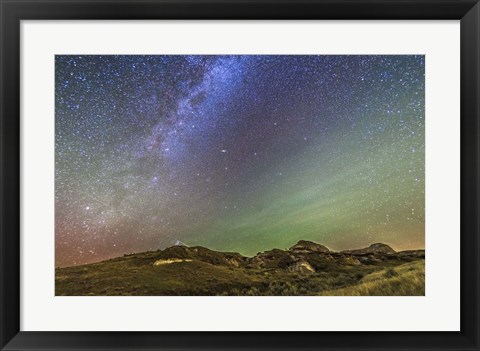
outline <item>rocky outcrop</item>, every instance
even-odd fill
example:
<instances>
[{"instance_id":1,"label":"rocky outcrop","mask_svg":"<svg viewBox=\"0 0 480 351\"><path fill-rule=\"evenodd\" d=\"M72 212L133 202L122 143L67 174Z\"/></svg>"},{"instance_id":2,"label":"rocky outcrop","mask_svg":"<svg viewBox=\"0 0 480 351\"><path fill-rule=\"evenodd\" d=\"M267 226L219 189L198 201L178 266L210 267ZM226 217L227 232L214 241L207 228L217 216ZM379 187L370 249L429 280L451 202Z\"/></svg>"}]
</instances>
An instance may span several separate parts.
<instances>
[{"instance_id":1,"label":"rocky outcrop","mask_svg":"<svg viewBox=\"0 0 480 351\"><path fill-rule=\"evenodd\" d=\"M296 273L315 273L315 269L306 261L302 260L297 260L299 261L295 261L292 265L288 266L288 271Z\"/></svg>"},{"instance_id":2,"label":"rocky outcrop","mask_svg":"<svg viewBox=\"0 0 480 351\"><path fill-rule=\"evenodd\" d=\"M336 262L341 264L344 265L361 265L361 261L356 257L351 255L343 255L339 257L338 257L336 261Z\"/></svg>"},{"instance_id":3,"label":"rocky outcrop","mask_svg":"<svg viewBox=\"0 0 480 351\"><path fill-rule=\"evenodd\" d=\"M381 243L375 243L366 248L351 250L345 250L340 252L343 253L347 253L355 255L372 254L393 254L397 252L394 250L389 246L385 244Z\"/></svg>"},{"instance_id":4,"label":"rocky outcrop","mask_svg":"<svg viewBox=\"0 0 480 351\"><path fill-rule=\"evenodd\" d=\"M413 250L396 252L388 245L381 243L375 243L365 248L338 252L331 251L325 246L308 240L301 240L287 250L275 249L259 253L252 257L245 257L238 253L213 251L204 247L175 246L155 252L151 262L155 265L186 262L199 261L213 265L221 265L233 268L279 270L295 273L311 273L320 272L335 266L345 266L376 265L385 261L402 261L407 262L424 258L425 250Z\"/></svg>"},{"instance_id":5,"label":"rocky outcrop","mask_svg":"<svg viewBox=\"0 0 480 351\"><path fill-rule=\"evenodd\" d=\"M156 260L153 264L154 266L158 266L163 265L177 263L190 262L193 260L189 259L183 259L174 258L170 259L164 259Z\"/></svg>"},{"instance_id":6,"label":"rocky outcrop","mask_svg":"<svg viewBox=\"0 0 480 351\"><path fill-rule=\"evenodd\" d=\"M289 265L293 263L296 257L292 255L287 251L278 249L274 249L262 253L258 253L257 255L253 257L249 260L249 264L254 267L261 268L279 268L286 269Z\"/></svg>"},{"instance_id":7,"label":"rocky outcrop","mask_svg":"<svg viewBox=\"0 0 480 351\"><path fill-rule=\"evenodd\" d=\"M326 253L331 251L328 248L324 246L311 241L301 240L298 243L291 247L290 248L289 250L294 252L295 253L301 253L318 252L322 252Z\"/></svg>"},{"instance_id":8,"label":"rocky outcrop","mask_svg":"<svg viewBox=\"0 0 480 351\"><path fill-rule=\"evenodd\" d=\"M220 252L211 250L204 247L196 246L197 247L174 246L159 252L157 256L162 259L186 259L200 261L215 265L222 265L240 267L246 262L247 258L238 253L230 252Z\"/></svg>"}]
</instances>

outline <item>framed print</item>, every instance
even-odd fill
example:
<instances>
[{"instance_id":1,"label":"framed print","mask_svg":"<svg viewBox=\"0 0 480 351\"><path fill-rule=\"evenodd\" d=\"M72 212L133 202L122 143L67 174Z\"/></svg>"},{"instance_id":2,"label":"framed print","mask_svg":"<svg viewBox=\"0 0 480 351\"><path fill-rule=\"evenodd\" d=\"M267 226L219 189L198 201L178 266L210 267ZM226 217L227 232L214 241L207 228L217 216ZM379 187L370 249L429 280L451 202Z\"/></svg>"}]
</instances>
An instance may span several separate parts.
<instances>
[{"instance_id":1,"label":"framed print","mask_svg":"<svg viewBox=\"0 0 480 351\"><path fill-rule=\"evenodd\" d=\"M201 2L19 1L1 0L2 73L1 350L70 349L246 349L434 349L479 350L478 171L479 4L475 1L325 1Z\"/></svg>"}]
</instances>

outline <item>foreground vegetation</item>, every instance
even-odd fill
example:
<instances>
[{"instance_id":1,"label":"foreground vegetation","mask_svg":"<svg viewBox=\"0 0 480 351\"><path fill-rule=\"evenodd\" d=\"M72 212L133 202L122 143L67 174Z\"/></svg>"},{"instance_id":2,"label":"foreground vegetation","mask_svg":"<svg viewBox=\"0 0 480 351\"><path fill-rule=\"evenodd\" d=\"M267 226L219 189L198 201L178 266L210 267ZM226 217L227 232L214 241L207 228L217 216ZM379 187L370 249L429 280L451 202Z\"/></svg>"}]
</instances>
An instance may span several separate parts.
<instances>
[{"instance_id":1,"label":"foreground vegetation","mask_svg":"<svg viewBox=\"0 0 480 351\"><path fill-rule=\"evenodd\" d=\"M178 246L157 251L128 255L94 264L56 269L56 295L140 295L145 296L180 295L268 296L313 295L346 295L350 296L365 295L425 295L425 266L423 250L395 252L386 245L376 244L364 249L342 252L332 252L323 246L310 242L302 241L288 250L273 250L258 254L250 259L237 253L226 253L213 251L202 247L184 247Z\"/></svg>"},{"instance_id":2,"label":"foreground vegetation","mask_svg":"<svg viewBox=\"0 0 480 351\"><path fill-rule=\"evenodd\" d=\"M402 296L425 295L425 262L422 260L417 262L408 263L392 268L385 269L365 276L359 283L351 286L334 290L327 290L320 292L320 295L349 296Z\"/></svg>"}]
</instances>

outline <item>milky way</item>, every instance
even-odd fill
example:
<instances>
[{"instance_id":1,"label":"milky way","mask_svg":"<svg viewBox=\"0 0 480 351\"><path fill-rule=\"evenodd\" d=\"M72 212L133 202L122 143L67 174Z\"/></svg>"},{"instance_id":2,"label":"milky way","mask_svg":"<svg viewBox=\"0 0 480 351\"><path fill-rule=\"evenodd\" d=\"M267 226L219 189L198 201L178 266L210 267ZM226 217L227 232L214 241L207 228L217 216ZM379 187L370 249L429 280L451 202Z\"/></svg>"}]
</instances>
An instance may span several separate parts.
<instances>
[{"instance_id":1,"label":"milky way","mask_svg":"<svg viewBox=\"0 0 480 351\"><path fill-rule=\"evenodd\" d=\"M289 247L300 239L314 240L336 250L359 247L382 241L397 249L424 248L424 101L424 56L418 56L129 56L69 56L56 56L56 113L56 195L55 233L56 237L56 266L93 262L134 252L162 249L178 241L224 251L236 251L248 256L267 249Z\"/></svg>"}]
</instances>

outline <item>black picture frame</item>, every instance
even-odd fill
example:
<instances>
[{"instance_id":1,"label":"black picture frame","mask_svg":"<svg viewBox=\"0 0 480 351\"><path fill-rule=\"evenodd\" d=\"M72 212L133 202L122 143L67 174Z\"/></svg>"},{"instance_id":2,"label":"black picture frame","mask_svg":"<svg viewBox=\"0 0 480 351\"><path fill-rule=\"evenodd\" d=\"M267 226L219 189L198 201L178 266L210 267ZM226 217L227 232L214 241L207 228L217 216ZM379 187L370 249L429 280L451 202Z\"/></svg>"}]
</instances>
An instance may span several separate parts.
<instances>
[{"instance_id":1,"label":"black picture frame","mask_svg":"<svg viewBox=\"0 0 480 351\"><path fill-rule=\"evenodd\" d=\"M479 350L480 341L479 308L479 229L478 210L479 188L479 120L480 6L476 0L232 0L121 0L117 1L101 0L0 0L1 22L1 116L0 121L1 159L0 264L1 283L0 304L0 346L2 350L113 350L117 349L154 350L347 350ZM20 108L20 20L34 20L191 19L286 19L425 20L461 19L461 332L26 332L20 331Z\"/></svg>"}]
</instances>

